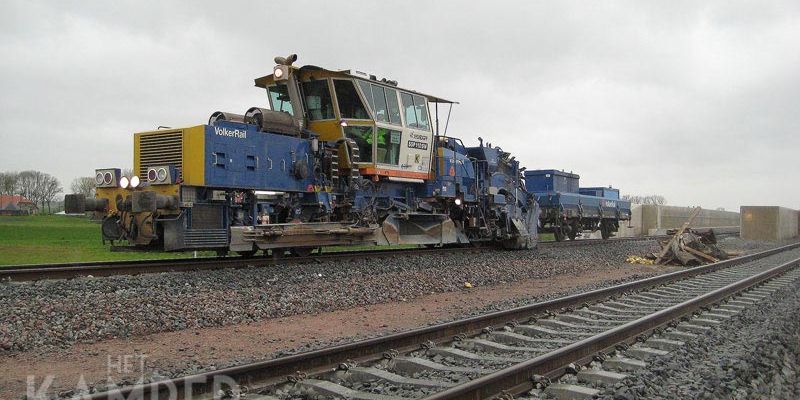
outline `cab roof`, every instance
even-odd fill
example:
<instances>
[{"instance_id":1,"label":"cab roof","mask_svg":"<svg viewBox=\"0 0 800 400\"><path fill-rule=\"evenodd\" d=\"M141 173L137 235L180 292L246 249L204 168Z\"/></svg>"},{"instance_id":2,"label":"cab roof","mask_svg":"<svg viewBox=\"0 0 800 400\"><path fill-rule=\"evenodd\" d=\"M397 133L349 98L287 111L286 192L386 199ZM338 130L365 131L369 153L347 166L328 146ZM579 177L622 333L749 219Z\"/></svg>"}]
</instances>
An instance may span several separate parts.
<instances>
[{"instance_id":1,"label":"cab roof","mask_svg":"<svg viewBox=\"0 0 800 400\"><path fill-rule=\"evenodd\" d=\"M458 104L458 102L452 101L435 96L407 89L400 88L395 85L382 80L378 80L371 76L359 73L357 74L352 73L351 70L329 70L319 67L311 65L307 65L302 67L291 67L294 71L302 73L309 72L323 72L327 75L334 77L357 79L399 90L410 93L426 97L429 102L438 103L443 103ZM269 86L275 83L274 76L272 74L255 79L255 86L266 89Z\"/></svg>"}]
</instances>

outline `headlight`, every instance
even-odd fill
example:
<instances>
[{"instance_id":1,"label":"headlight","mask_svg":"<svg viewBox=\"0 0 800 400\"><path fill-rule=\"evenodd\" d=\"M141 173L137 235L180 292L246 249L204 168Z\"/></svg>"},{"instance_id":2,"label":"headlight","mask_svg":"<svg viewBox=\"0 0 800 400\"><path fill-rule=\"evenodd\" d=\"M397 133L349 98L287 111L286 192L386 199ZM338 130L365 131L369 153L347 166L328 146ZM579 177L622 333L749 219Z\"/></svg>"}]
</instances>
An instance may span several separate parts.
<instances>
[{"instance_id":1,"label":"headlight","mask_svg":"<svg viewBox=\"0 0 800 400\"><path fill-rule=\"evenodd\" d=\"M104 178L103 173L99 172L96 174L95 181L96 185L102 185L104 182Z\"/></svg>"},{"instance_id":2,"label":"headlight","mask_svg":"<svg viewBox=\"0 0 800 400\"><path fill-rule=\"evenodd\" d=\"M279 79L283 77L284 73L283 69L279 67L276 67L274 70L274 77L277 79Z\"/></svg>"},{"instance_id":3,"label":"headlight","mask_svg":"<svg viewBox=\"0 0 800 400\"><path fill-rule=\"evenodd\" d=\"M126 177L124 176L120 178L120 187L124 189L128 188L130 183L129 179Z\"/></svg>"},{"instance_id":4,"label":"headlight","mask_svg":"<svg viewBox=\"0 0 800 400\"><path fill-rule=\"evenodd\" d=\"M455 205L459 206L462 205L462 199L460 198L456 198L455 201Z\"/></svg>"},{"instance_id":5,"label":"headlight","mask_svg":"<svg viewBox=\"0 0 800 400\"><path fill-rule=\"evenodd\" d=\"M139 186L141 182L139 177L135 175L130 178L130 184L131 188L135 188Z\"/></svg>"},{"instance_id":6,"label":"headlight","mask_svg":"<svg viewBox=\"0 0 800 400\"><path fill-rule=\"evenodd\" d=\"M151 168L152 169L149 169L147 173L147 177L149 182L155 182L157 178L157 173L155 169Z\"/></svg>"},{"instance_id":7,"label":"headlight","mask_svg":"<svg viewBox=\"0 0 800 400\"><path fill-rule=\"evenodd\" d=\"M167 172L165 168L159 168L157 172L158 177L158 181L161 182L167 179Z\"/></svg>"},{"instance_id":8,"label":"headlight","mask_svg":"<svg viewBox=\"0 0 800 400\"><path fill-rule=\"evenodd\" d=\"M108 185L112 183L113 180L113 176L111 172L105 172L104 175L104 184Z\"/></svg>"}]
</instances>

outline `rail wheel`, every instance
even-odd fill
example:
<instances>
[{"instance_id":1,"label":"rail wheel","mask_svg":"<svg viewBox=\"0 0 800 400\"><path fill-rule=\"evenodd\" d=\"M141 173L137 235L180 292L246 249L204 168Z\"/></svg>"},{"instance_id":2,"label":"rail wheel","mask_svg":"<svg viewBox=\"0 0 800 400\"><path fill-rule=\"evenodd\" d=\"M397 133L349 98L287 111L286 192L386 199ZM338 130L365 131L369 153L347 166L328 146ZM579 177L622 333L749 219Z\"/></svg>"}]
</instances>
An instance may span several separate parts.
<instances>
[{"instance_id":1,"label":"rail wheel","mask_svg":"<svg viewBox=\"0 0 800 400\"><path fill-rule=\"evenodd\" d=\"M557 226L554 231L555 240L558 242L564 241L565 237L565 232L563 226Z\"/></svg>"},{"instance_id":2,"label":"rail wheel","mask_svg":"<svg viewBox=\"0 0 800 400\"><path fill-rule=\"evenodd\" d=\"M603 222L601 222L600 226L601 238L605 240L610 238L611 236L611 228L607 223Z\"/></svg>"},{"instance_id":3,"label":"rail wheel","mask_svg":"<svg viewBox=\"0 0 800 400\"><path fill-rule=\"evenodd\" d=\"M258 250L251 250L247 251L236 251L237 254L245 258L249 258L254 256L257 251Z\"/></svg>"},{"instance_id":4,"label":"rail wheel","mask_svg":"<svg viewBox=\"0 0 800 400\"><path fill-rule=\"evenodd\" d=\"M314 249L313 247L295 247L290 249L290 253L295 256L298 257L306 257L310 256Z\"/></svg>"},{"instance_id":5,"label":"rail wheel","mask_svg":"<svg viewBox=\"0 0 800 400\"><path fill-rule=\"evenodd\" d=\"M580 227L579 222L575 221L569 225L568 229L566 234L569 240L575 240L579 231L580 231Z\"/></svg>"},{"instance_id":6,"label":"rail wheel","mask_svg":"<svg viewBox=\"0 0 800 400\"><path fill-rule=\"evenodd\" d=\"M284 258L287 249L283 248L274 248L270 250L270 257L274 260L279 260Z\"/></svg>"}]
</instances>

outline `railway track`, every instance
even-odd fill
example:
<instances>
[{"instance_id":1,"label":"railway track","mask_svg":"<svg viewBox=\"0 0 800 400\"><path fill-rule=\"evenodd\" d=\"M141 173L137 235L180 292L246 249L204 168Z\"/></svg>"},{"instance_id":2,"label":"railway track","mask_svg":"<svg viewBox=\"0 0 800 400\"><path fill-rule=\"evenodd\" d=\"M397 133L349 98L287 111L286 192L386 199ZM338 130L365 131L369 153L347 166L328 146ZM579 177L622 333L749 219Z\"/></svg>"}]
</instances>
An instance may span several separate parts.
<instances>
[{"instance_id":1,"label":"railway track","mask_svg":"<svg viewBox=\"0 0 800 400\"><path fill-rule=\"evenodd\" d=\"M457 252L484 251L486 248L462 247L438 248L382 249L360 251L343 251L319 253L304 257L214 257L149 260L39 264L17 265L0 267L0 281L31 281L47 279L66 279L84 276L99 276L130 275L148 273L175 272L232 268L247 268L291 264L354 260L366 257L387 258L401 256L427 254L445 254ZM643 238L617 238L608 240L592 239L559 242L543 241L538 244L543 247L565 247L591 245L598 245L623 241L643 241L663 238L663 235Z\"/></svg>"},{"instance_id":2,"label":"railway track","mask_svg":"<svg viewBox=\"0 0 800 400\"><path fill-rule=\"evenodd\" d=\"M435 399L472 399L553 396L564 398L592 397L600 387L623 379L627 372L644 367L647 359L661 355L688 342L800 277L800 242L751 255L521 307L361 341L200 374L92 394L88 398L95 400L122 398L179 398L189 393L191 398L209 398L223 394L232 398L244 392L248 400L343 398L368 400ZM550 380L562 377L559 383L549 384Z\"/></svg>"}]
</instances>

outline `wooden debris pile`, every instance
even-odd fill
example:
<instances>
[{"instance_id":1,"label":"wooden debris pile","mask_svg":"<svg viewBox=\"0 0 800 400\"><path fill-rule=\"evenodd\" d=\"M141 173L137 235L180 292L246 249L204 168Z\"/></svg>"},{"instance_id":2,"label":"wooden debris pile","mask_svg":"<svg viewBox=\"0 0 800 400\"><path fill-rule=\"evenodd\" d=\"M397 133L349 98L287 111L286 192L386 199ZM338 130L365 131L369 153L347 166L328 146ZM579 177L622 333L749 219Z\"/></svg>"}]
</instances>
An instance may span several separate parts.
<instances>
[{"instance_id":1,"label":"wooden debris pile","mask_svg":"<svg viewBox=\"0 0 800 400\"><path fill-rule=\"evenodd\" d=\"M667 233L672 236L670 240L662 244L662 251L658 254L651 254L645 257L631 256L627 257L626 262L633 264L655 265L664 265L668 264L688 266L693 266L716 262L730 258L732 255L716 247L717 241L712 229L697 230L688 228L701 209L697 207L680 229L669 230Z\"/></svg>"},{"instance_id":2,"label":"wooden debris pile","mask_svg":"<svg viewBox=\"0 0 800 400\"><path fill-rule=\"evenodd\" d=\"M693 266L708 263L712 263L727 259L731 256L717 247L713 232L707 233L699 233L689 230L678 234L676 233L671 240L664 244L662 252L656 259L656 264L674 264L688 266Z\"/></svg>"}]
</instances>

